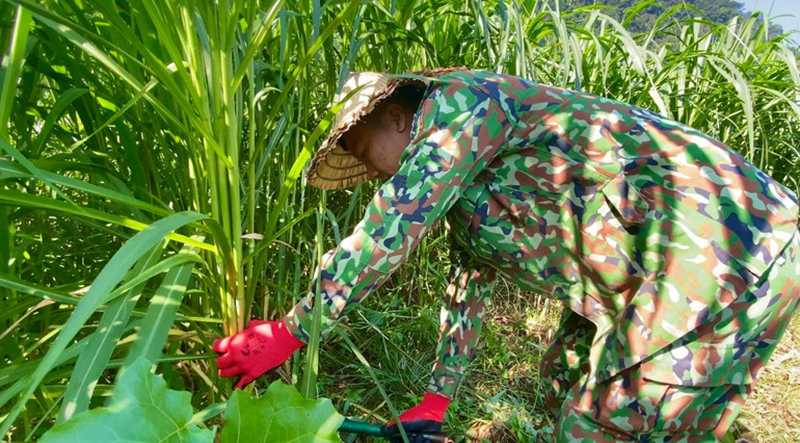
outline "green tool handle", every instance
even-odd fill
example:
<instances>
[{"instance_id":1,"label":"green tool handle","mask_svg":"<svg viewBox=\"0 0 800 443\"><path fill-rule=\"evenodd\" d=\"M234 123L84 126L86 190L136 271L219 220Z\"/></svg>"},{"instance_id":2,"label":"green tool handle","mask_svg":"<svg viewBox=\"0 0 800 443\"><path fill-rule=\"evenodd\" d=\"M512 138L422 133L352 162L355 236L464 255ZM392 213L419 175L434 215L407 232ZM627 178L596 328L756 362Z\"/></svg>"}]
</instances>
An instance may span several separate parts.
<instances>
[{"instance_id":1,"label":"green tool handle","mask_svg":"<svg viewBox=\"0 0 800 443\"><path fill-rule=\"evenodd\" d=\"M343 432L363 435L383 437L387 439L396 438L400 438L400 433L388 436L381 433L381 425L374 425L366 422L349 419L346 418L340 426L339 428L339 432ZM444 443L448 441L446 434L442 433L425 433L419 435L433 443Z\"/></svg>"},{"instance_id":2,"label":"green tool handle","mask_svg":"<svg viewBox=\"0 0 800 443\"><path fill-rule=\"evenodd\" d=\"M344 432L372 436L382 436L380 425L374 425L366 422L353 420L346 418L339 428L339 432Z\"/></svg>"}]
</instances>

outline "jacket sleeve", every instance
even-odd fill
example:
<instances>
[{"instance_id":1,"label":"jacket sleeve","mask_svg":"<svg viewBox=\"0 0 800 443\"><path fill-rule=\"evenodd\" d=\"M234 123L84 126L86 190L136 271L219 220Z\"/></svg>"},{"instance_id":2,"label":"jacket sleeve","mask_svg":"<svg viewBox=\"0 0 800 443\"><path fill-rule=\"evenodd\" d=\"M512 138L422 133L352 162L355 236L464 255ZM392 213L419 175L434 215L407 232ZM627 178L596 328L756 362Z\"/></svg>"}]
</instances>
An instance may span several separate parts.
<instances>
[{"instance_id":1,"label":"jacket sleeve","mask_svg":"<svg viewBox=\"0 0 800 443\"><path fill-rule=\"evenodd\" d=\"M463 258L454 262L444 304L441 311L440 322L440 334L437 349L437 357L427 389L430 392L454 399L467 365L474 357L484 317L487 313L490 305L490 297L495 284L495 271L487 266L478 265L463 252Z\"/></svg>"},{"instance_id":2,"label":"jacket sleeve","mask_svg":"<svg viewBox=\"0 0 800 443\"><path fill-rule=\"evenodd\" d=\"M379 189L353 233L323 257L315 278L320 279L322 303L322 335L328 334L337 321L372 290L380 286L407 258L423 237L460 197L464 188L472 183L505 144L511 128L508 118L498 105L482 90L452 78L448 83L433 86L414 123L411 142L404 152L398 172ZM313 319L314 296L312 292L297 304L285 317L289 331L302 341L307 342Z\"/></svg>"}]
</instances>

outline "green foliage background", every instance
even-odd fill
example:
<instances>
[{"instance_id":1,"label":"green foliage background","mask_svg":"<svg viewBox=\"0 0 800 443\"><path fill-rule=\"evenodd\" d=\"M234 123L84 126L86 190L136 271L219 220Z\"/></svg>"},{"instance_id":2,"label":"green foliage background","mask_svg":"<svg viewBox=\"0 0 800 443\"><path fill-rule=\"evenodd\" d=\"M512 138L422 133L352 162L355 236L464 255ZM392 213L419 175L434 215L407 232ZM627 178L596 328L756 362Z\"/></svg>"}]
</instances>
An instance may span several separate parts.
<instances>
[{"instance_id":1,"label":"green foliage background","mask_svg":"<svg viewBox=\"0 0 800 443\"><path fill-rule=\"evenodd\" d=\"M9 440L35 439L58 422L105 402L117 373L141 357L155 362L172 389L190 390L194 407L201 410L230 396L230 383L217 378L209 345L215 338L241 329L248 317L279 318L306 290L318 257L351 230L372 190L369 186L329 194L307 187L302 172L329 125L335 108L329 101L349 70L404 71L429 67L463 65L515 74L541 82L607 96L660 112L721 139L795 191L800 188L797 58L758 16L718 22L689 7L664 8L658 18L651 15L653 3L640 3L617 19L601 8L553 9L546 1L340 0L232 0L222 3L205 0L47 0L6 0L0 4L2 67L0 71L0 250L0 430ZM425 354L436 334L435 315L408 320L409 304L430 315L443 289L447 265L445 243L439 231L425 240L411 262L325 346L337 350L335 361L312 346L278 374L287 381L297 381L306 397L341 395L339 406L389 419L397 410L391 400L412 401L422 388L433 355ZM480 407L465 400L450 426L463 430L481 418ZM534 422L520 415L513 427L530 436ZM518 399L538 407L534 390ZM508 287L504 292L510 299L528 297ZM413 335L393 335L392 327ZM524 356L505 355L499 362Z\"/></svg>"}]
</instances>

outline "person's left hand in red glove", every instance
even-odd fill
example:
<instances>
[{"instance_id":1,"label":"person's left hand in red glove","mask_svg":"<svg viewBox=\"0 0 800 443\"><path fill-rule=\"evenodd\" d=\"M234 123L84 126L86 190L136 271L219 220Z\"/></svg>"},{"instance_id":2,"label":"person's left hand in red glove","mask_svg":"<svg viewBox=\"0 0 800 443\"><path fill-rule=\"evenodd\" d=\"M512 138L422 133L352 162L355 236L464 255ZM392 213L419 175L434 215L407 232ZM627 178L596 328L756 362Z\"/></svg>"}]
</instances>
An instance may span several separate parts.
<instances>
[{"instance_id":1,"label":"person's left hand in red glove","mask_svg":"<svg viewBox=\"0 0 800 443\"><path fill-rule=\"evenodd\" d=\"M268 371L278 366L288 359L294 352L305 345L288 331L283 320L277 321L266 321L254 320L249 322L248 327L244 330L231 336L219 339L213 343L212 349L221 354L216 360L219 369L218 374L224 377L242 376L234 387L240 389Z\"/></svg>"},{"instance_id":2,"label":"person's left hand in red glove","mask_svg":"<svg viewBox=\"0 0 800 443\"><path fill-rule=\"evenodd\" d=\"M429 441L424 434L437 433L441 431L446 410L450 403L450 399L443 396L428 392L420 403L416 406L405 411L398 417L408 438L410 443L425 443ZM381 433L390 438L390 442L394 443L403 441L399 437L399 428L394 420L381 428Z\"/></svg>"}]
</instances>

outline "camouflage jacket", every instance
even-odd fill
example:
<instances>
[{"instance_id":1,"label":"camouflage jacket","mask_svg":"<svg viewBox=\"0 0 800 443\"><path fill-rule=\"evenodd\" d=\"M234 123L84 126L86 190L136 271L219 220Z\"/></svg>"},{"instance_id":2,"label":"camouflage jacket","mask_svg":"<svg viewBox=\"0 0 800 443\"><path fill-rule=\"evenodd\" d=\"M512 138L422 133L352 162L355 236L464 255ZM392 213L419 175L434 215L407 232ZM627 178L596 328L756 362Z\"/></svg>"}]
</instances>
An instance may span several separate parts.
<instances>
[{"instance_id":1,"label":"camouflage jacket","mask_svg":"<svg viewBox=\"0 0 800 443\"><path fill-rule=\"evenodd\" d=\"M693 129L646 110L593 95L536 84L515 77L479 71L452 73L431 84L415 119L411 142L402 157L398 173L381 186L353 233L325 256L319 272L325 332L404 261L436 222L446 217L454 240L468 259L457 262L443 313L438 358L428 390L451 397L475 348L496 271L525 290L550 294L598 326L590 354L592 384L655 355L713 317L762 275L796 232L798 206L796 196L720 142ZM671 383L706 384L749 381L749 375L737 357L745 343L713 343L713 339L681 345L698 358L716 358L714 373L677 369L679 351L662 355L644 368L651 378ZM313 295L306 297L286 317L290 332L307 342L312 318Z\"/></svg>"}]
</instances>

